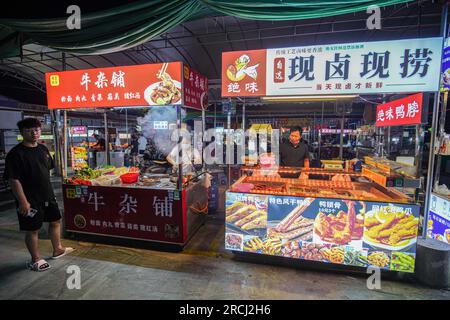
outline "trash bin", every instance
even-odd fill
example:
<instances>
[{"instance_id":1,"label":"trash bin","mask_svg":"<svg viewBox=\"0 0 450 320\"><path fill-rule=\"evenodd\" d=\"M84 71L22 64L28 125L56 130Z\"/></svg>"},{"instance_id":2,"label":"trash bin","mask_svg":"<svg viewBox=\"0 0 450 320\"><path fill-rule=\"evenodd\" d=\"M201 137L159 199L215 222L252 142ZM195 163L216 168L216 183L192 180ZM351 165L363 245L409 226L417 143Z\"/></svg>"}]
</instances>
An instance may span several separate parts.
<instances>
[{"instance_id":1,"label":"trash bin","mask_svg":"<svg viewBox=\"0 0 450 320\"><path fill-rule=\"evenodd\" d=\"M434 288L450 288L450 245L441 241L430 239L419 238L417 244L415 273L418 280L424 284Z\"/></svg>"}]
</instances>

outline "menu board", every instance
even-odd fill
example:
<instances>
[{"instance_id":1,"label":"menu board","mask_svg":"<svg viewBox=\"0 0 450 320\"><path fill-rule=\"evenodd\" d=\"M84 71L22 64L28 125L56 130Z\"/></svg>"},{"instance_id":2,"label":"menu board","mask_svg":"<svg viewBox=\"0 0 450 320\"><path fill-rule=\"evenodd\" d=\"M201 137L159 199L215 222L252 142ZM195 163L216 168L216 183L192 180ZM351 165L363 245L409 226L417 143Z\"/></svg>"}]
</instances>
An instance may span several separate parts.
<instances>
[{"instance_id":1,"label":"menu board","mask_svg":"<svg viewBox=\"0 0 450 320\"><path fill-rule=\"evenodd\" d=\"M87 149L84 147L78 146L80 147L71 147L71 165L74 170L78 170L89 167L88 166L87 161L88 158L87 153Z\"/></svg>"},{"instance_id":2,"label":"menu board","mask_svg":"<svg viewBox=\"0 0 450 320\"><path fill-rule=\"evenodd\" d=\"M450 244L450 200L432 193L431 198L427 224L427 237Z\"/></svg>"},{"instance_id":3,"label":"menu board","mask_svg":"<svg viewBox=\"0 0 450 320\"><path fill-rule=\"evenodd\" d=\"M415 205L319 198L261 195L227 192L226 199L226 224L225 245L226 249L268 255L361 267L375 266L387 270L406 272L414 272L415 257L419 218L419 206Z\"/></svg>"}]
</instances>

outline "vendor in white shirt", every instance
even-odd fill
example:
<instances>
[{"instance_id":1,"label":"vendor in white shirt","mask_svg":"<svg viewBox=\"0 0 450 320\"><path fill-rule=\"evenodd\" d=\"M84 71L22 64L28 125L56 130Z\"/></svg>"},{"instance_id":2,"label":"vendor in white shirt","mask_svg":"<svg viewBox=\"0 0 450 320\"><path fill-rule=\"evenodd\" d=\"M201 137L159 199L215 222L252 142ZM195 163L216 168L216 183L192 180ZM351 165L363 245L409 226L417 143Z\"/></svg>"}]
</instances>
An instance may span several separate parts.
<instances>
[{"instance_id":1,"label":"vendor in white shirt","mask_svg":"<svg viewBox=\"0 0 450 320\"><path fill-rule=\"evenodd\" d=\"M139 150L139 154L144 154L145 150L146 150L147 142L147 138L142 135L141 135L139 139L138 140L138 144L139 144L138 148Z\"/></svg>"},{"instance_id":2,"label":"vendor in white shirt","mask_svg":"<svg viewBox=\"0 0 450 320\"><path fill-rule=\"evenodd\" d=\"M200 153L197 149L192 146L189 138L184 134L181 144L177 144L172 150L166 158L168 162L172 165L173 172L178 172L179 164L182 163L182 171L183 175L195 172L194 165L198 165L202 163L202 158ZM181 150L181 156L179 155ZM187 132L188 136L190 134Z\"/></svg>"}]
</instances>

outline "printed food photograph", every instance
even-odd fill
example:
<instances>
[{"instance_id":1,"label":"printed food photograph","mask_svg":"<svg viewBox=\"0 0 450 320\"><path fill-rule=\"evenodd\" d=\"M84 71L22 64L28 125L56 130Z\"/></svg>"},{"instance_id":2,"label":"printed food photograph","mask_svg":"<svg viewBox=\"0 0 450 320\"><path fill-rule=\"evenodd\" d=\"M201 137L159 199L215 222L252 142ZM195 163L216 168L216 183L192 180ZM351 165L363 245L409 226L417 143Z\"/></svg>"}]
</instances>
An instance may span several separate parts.
<instances>
[{"instance_id":1,"label":"printed food photograph","mask_svg":"<svg viewBox=\"0 0 450 320\"><path fill-rule=\"evenodd\" d=\"M443 236L440 234L436 234L438 233L434 234L434 239L438 241L444 242L444 236Z\"/></svg>"},{"instance_id":2,"label":"printed food photograph","mask_svg":"<svg viewBox=\"0 0 450 320\"><path fill-rule=\"evenodd\" d=\"M245 203L241 201L236 201L226 207L226 218L227 228L230 228L239 232L239 233L250 234L261 236L265 235L267 224L267 210L266 206L263 201L260 203Z\"/></svg>"},{"instance_id":3,"label":"printed food photograph","mask_svg":"<svg viewBox=\"0 0 450 320\"><path fill-rule=\"evenodd\" d=\"M243 251L243 235L231 233L226 233L225 238L225 245L226 249L241 251Z\"/></svg>"},{"instance_id":4,"label":"printed food photograph","mask_svg":"<svg viewBox=\"0 0 450 320\"><path fill-rule=\"evenodd\" d=\"M390 270L406 272L414 272L415 266L415 257L413 254L409 254L404 252L392 252L390 266Z\"/></svg>"},{"instance_id":5,"label":"printed food photograph","mask_svg":"<svg viewBox=\"0 0 450 320\"><path fill-rule=\"evenodd\" d=\"M263 241L258 237L250 237L246 236L248 237L244 237L244 245L243 247L244 251L248 252L257 253L262 253L263 247Z\"/></svg>"},{"instance_id":6,"label":"printed food photograph","mask_svg":"<svg viewBox=\"0 0 450 320\"><path fill-rule=\"evenodd\" d=\"M345 251L344 264L349 265L362 267L366 267L368 263L367 258L368 251L366 250L358 250L352 247L347 246Z\"/></svg>"},{"instance_id":7,"label":"printed food photograph","mask_svg":"<svg viewBox=\"0 0 450 320\"><path fill-rule=\"evenodd\" d=\"M307 208L315 200L312 198L304 198L304 205L297 206L282 220L273 227L269 227L267 231L268 236L282 239L286 241L308 241L312 239L313 233L313 220L303 217L302 215Z\"/></svg>"},{"instance_id":8,"label":"printed food photograph","mask_svg":"<svg viewBox=\"0 0 450 320\"><path fill-rule=\"evenodd\" d=\"M248 205L241 202L237 202L232 205L226 208L226 222L230 224L243 230L248 231L254 229L262 229L266 228L267 222L267 213L263 210L257 210L256 206L252 204Z\"/></svg>"},{"instance_id":9,"label":"printed food photograph","mask_svg":"<svg viewBox=\"0 0 450 320\"><path fill-rule=\"evenodd\" d=\"M325 259L331 263L339 264L343 264L344 262L345 255L345 251L344 247L336 246L335 247L327 248L323 249L321 253Z\"/></svg>"},{"instance_id":10,"label":"printed food photograph","mask_svg":"<svg viewBox=\"0 0 450 320\"><path fill-rule=\"evenodd\" d=\"M368 264L374 266L382 268L389 268L390 260L390 258L388 254L382 251L375 251L368 254Z\"/></svg>"},{"instance_id":11,"label":"printed food photograph","mask_svg":"<svg viewBox=\"0 0 450 320\"><path fill-rule=\"evenodd\" d=\"M282 243L281 239L277 238L266 238L262 245L262 252L263 254L274 255L278 255L281 253Z\"/></svg>"},{"instance_id":12,"label":"printed food photograph","mask_svg":"<svg viewBox=\"0 0 450 320\"><path fill-rule=\"evenodd\" d=\"M301 245L301 258L307 260L317 261L321 261L321 262L326 260L324 253L324 251L329 249L332 246L325 244L317 244L310 242L302 242Z\"/></svg>"},{"instance_id":13,"label":"printed food photograph","mask_svg":"<svg viewBox=\"0 0 450 320\"><path fill-rule=\"evenodd\" d=\"M366 206L364 202L359 202L362 208L357 212L355 201L343 200L342 202L347 205L347 211L340 210L337 215L319 212L314 221L314 242L320 242L343 245L348 244L353 241L359 242L358 244L354 244L354 246L362 246L362 241L365 210Z\"/></svg>"},{"instance_id":14,"label":"printed food photograph","mask_svg":"<svg viewBox=\"0 0 450 320\"><path fill-rule=\"evenodd\" d=\"M378 209L370 210L367 214L364 224L365 228L364 233L364 243L377 248L389 250L401 250L413 245L416 241L418 229L419 218L411 214L406 213L404 208L398 206L391 205L387 206L382 206Z\"/></svg>"},{"instance_id":15,"label":"printed food photograph","mask_svg":"<svg viewBox=\"0 0 450 320\"><path fill-rule=\"evenodd\" d=\"M173 80L169 73L167 71L168 63L164 63L161 69L157 74L157 78L161 80L161 81L151 84L144 92L144 97L149 105L165 105L176 104L180 103L181 99L181 82Z\"/></svg>"},{"instance_id":16,"label":"printed food photograph","mask_svg":"<svg viewBox=\"0 0 450 320\"><path fill-rule=\"evenodd\" d=\"M292 242L287 242L282 245L281 251L281 255L284 257L286 257L298 259L301 257L301 244L297 241L290 241Z\"/></svg>"}]
</instances>

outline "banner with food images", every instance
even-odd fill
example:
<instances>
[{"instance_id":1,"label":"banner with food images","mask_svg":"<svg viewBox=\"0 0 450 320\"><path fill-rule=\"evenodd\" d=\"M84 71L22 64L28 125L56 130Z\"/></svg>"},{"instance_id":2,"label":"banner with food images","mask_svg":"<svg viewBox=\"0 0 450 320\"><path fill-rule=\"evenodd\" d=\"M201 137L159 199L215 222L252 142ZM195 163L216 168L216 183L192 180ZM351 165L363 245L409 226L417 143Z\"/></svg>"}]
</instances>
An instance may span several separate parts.
<instances>
[{"instance_id":1,"label":"banner with food images","mask_svg":"<svg viewBox=\"0 0 450 320\"><path fill-rule=\"evenodd\" d=\"M375 266L388 270L407 272L413 272L418 228L419 206L403 204L394 204L336 199L263 195L256 195L228 192L226 199L226 242L235 241L236 245L225 244L227 249L268 255L361 267ZM247 230L240 230L235 226L237 217L239 219L237 224L241 225L248 220L252 221L265 220L265 230L263 224L253 223L259 228ZM242 200L256 197L256 203L268 203L260 213L251 202Z\"/></svg>"},{"instance_id":2,"label":"banner with food images","mask_svg":"<svg viewBox=\"0 0 450 320\"><path fill-rule=\"evenodd\" d=\"M244 235L249 236L256 236L264 239L267 227L267 218L268 196L264 195L258 195L238 193L227 193L226 202L226 221L227 235L225 244L227 249L242 251L243 247Z\"/></svg>"}]
</instances>

